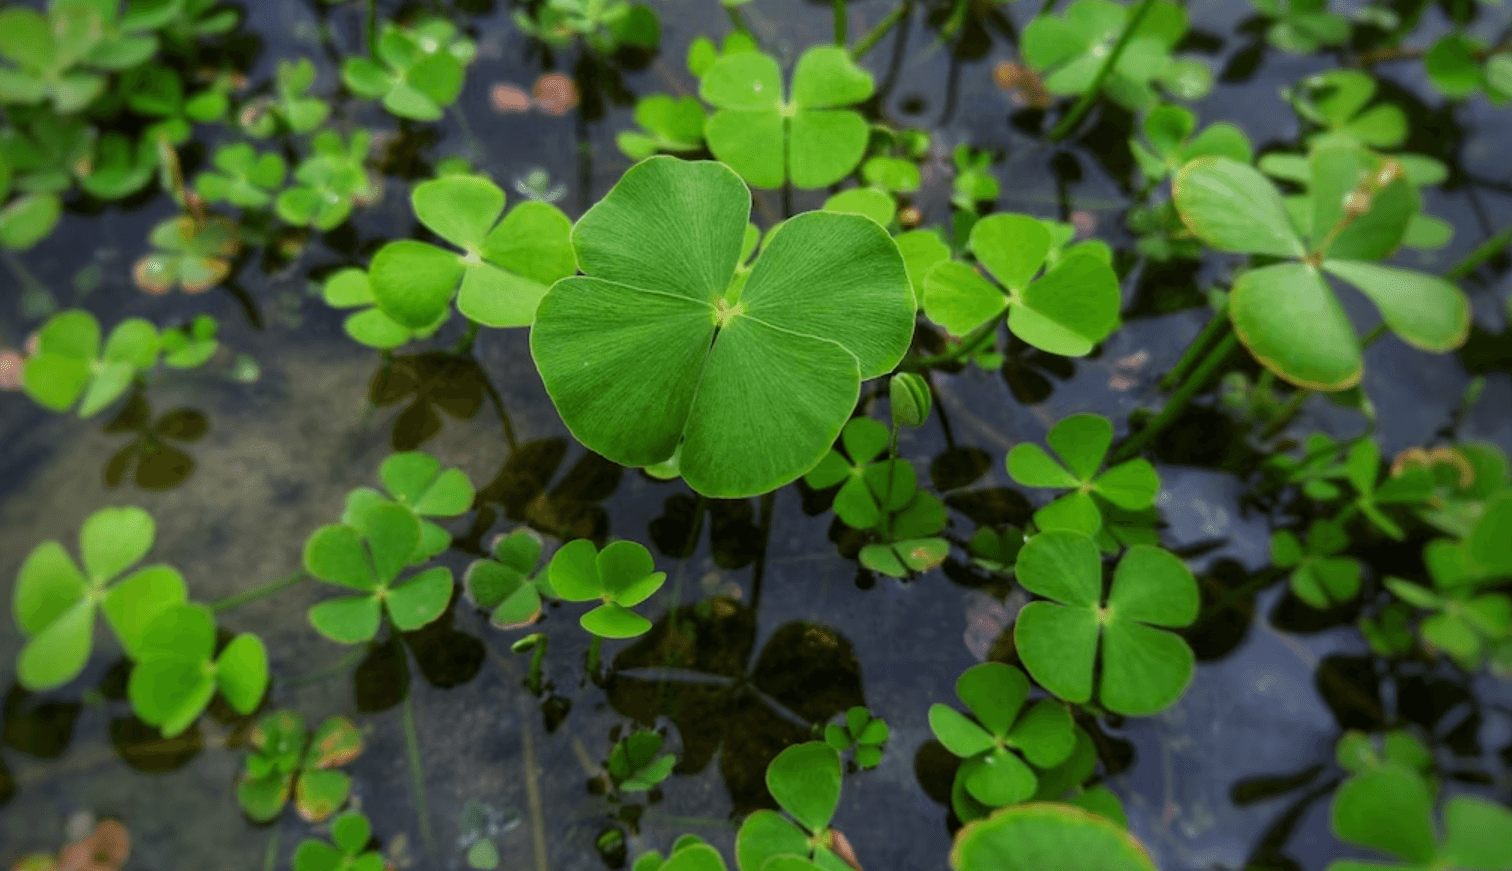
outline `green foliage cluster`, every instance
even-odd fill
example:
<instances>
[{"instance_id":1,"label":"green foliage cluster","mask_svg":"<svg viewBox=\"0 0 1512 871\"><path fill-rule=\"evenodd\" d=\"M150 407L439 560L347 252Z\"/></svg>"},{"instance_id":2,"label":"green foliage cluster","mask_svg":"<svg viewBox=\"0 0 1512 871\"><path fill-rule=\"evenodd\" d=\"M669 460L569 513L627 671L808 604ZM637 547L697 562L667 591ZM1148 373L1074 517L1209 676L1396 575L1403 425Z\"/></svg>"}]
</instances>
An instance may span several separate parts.
<instances>
[{"instance_id":1,"label":"green foliage cluster","mask_svg":"<svg viewBox=\"0 0 1512 871\"><path fill-rule=\"evenodd\" d=\"M214 616L209 608L189 602L187 586L179 572L168 565L151 565L126 574L152 547L157 528L151 516L138 507L101 508L85 520L78 539L83 569L57 540L36 546L23 562L15 583L12 606L17 625L27 640L18 657L16 674L23 687L36 691L65 685L82 673L93 649L97 613L102 613L131 664L127 694L138 717L171 737L190 728L218 691L237 712L250 713L260 704L268 683L267 652L256 635L245 633L219 644Z\"/></svg>"},{"instance_id":2,"label":"green foliage cluster","mask_svg":"<svg viewBox=\"0 0 1512 871\"><path fill-rule=\"evenodd\" d=\"M279 817L291 799L300 817L312 823L326 820L346 803L352 784L350 775L334 769L355 759L363 749L362 733L350 719L342 716L330 716L311 734L307 734L302 717L293 710L277 710L259 719L248 736L248 750L236 790L237 801L248 817L258 822L269 822Z\"/></svg>"}]
</instances>

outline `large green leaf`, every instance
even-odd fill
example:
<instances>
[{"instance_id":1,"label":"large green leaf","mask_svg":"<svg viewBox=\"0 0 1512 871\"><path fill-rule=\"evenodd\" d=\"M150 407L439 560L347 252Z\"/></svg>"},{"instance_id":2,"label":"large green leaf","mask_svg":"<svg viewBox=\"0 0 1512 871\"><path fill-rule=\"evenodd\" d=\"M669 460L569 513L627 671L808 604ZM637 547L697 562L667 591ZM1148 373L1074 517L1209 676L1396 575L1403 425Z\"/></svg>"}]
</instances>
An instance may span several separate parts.
<instances>
[{"instance_id":1,"label":"large green leaf","mask_svg":"<svg viewBox=\"0 0 1512 871\"><path fill-rule=\"evenodd\" d=\"M1267 254L1280 257L1302 257L1306 250L1276 187L1256 169L1222 157L1201 157L1190 162L1178 172L1173 184L1173 200L1184 222L1195 235L1219 250Z\"/></svg>"},{"instance_id":2,"label":"large green leaf","mask_svg":"<svg viewBox=\"0 0 1512 871\"><path fill-rule=\"evenodd\" d=\"M1315 390L1344 390L1358 383L1364 371L1359 342L1353 327L1325 278L1316 268L1301 262L1286 262L1247 270L1238 277L1229 300L1229 311L1236 334L1260 363L1293 383Z\"/></svg>"},{"instance_id":3,"label":"large green leaf","mask_svg":"<svg viewBox=\"0 0 1512 871\"><path fill-rule=\"evenodd\" d=\"M1435 852L1435 836L1431 816L1432 798L1422 777L1416 772L1397 763L1387 762L1347 779L1335 793L1331 817L1333 831L1340 838L1355 844L1372 847L1417 864L1427 864Z\"/></svg>"},{"instance_id":4,"label":"large green leaf","mask_svg":"<svg viewBox=\"0 0 1512 871\"><path fill-rule=\"evenodd\" d=\"M803 475L827 453L853 408L861 379L888 372L907 350L914 311L907 275L896 247L876 223L855 214L819 212L800 215L774 231L736 299L728 294L745 233L750 196L736 176L722 165L653 157L631 168L618 185L580 220L572 236L587 277L562 280L543 298L531 336L532 355L562 419L581 443L619 463L644 466L667 460L681 444L680 470L691 486L709 496L736 497L765 492Z\"/></svg>"},{"instance_id":5,"label":"large green leaf","mask_svg":"<svg viewBox=\"0 0 1512 871\"><path fill-rule=\"evenodd\" d=\"M788 747L774 758L767 768L766 781L768 788L781 807L813 833L827 828L839 802L842 776L839 754L825 742L813 741Z\"/></svg>"},{"instance_id":6,"label":"large green leaf","mask_svg":"<svg viewBox=\"0 0 1512 871\"><path fill-rule=\"evenodd\" d=\"M1322 266L1324 270L1351 283L1375 303L1389 328L1409 344L1430 352L1444 352L1459 347L1468 337L1470 321L1469 302L1464 293L1448 281L1427 273L1356 261L1324 260Z\"/></svg>"},{"instance_id":7,"label":"large green leaf","mask_svg":"<svg viewBox=\"0 0 1512 871\"><path fill-rule=\"evenodd\" d=\"M1076 868L1099 871L1155 871L1155 866L1144 848L1127 832L1114 823L1081 809L1058 803L1032 803L1006 808L983 820L971 823L957 833L950 859L953 871L1043 871L1064 866L1067 857L1075 856Z\"/></svg>"}]
</instances>

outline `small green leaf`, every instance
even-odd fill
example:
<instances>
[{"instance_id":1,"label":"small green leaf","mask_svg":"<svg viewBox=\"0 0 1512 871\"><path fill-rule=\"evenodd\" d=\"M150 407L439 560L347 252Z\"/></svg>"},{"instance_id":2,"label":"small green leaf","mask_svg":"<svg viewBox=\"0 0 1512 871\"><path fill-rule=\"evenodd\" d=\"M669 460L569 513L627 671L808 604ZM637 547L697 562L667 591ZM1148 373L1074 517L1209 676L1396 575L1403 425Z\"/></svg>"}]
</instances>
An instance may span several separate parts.
<instances>
[{"instance_id":1,"label":"small green leaf","mask_svg":"<svg viewBox=\"0 0 1512 871\"><path fill-rule=\"evenodd\" d=\"M390 587L384 593L384 599L391 621L402 631L413 631L431 623L444 612L450 600L453 589L453 581L450 568L438 567L420 573L401 583Z\"/></svg>"},{"instance_id":2,"label":"small green leaf","mask_svg":"<svg viewBox=\"0 0 1512 871\"><path fill-rule=\"evenodd\" d=\"M1266 254L1279 257L1303 257L1306 251L1277 190L1268 180L1255 169L1225 158L1201 157L1190 162L1179 171L1173 184L1173 199L1184 222L1195 235L1219 250Z\"/></svg>"},{"instance_id":3,"label":"small green leaf","mask_svg":"<svg viewBox=\"0 0 1512 871\"><path fill-rule=\"evenodd\" d=\"M822 742L809 742L789 747L777 755L767 767L766 780L768 788L780 806L811 832L819 832L827 827L839 803L842 774L839 756L833 748Z\"/></svg>"},{"instance_id":4,"label":"small green leaf","mask_svg":"<svg viewBox=\"0 0 1512 871\"><path fill-rule=\"evenodd\" d=\"M382 606L376 596L354 596L331 599L316 605L309 610L309 619L313 627L324 636L340 643L353 644L370 640L376 635L382 615Z\"/></svg>"},{"instance_id":5,"label":"small green leaf","mask_svg":"<svg viewBox=\"0 0 1512 871\"><path fill-rule=\"evenodd\" d=\"M258 637L249 633L244 633L235 637L221 653L216 662L216 679L221 692L234 710L244 714L251 714L261 701L268 685L268 666L266 649Z\"/></svg>"}]
</instances>

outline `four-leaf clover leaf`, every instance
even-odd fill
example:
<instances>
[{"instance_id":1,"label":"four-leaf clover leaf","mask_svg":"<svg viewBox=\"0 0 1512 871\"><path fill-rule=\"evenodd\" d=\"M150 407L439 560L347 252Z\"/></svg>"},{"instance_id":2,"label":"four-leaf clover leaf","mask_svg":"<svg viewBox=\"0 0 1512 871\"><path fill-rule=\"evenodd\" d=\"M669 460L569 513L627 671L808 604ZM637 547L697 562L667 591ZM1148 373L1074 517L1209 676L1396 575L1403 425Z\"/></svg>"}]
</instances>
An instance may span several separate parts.
<instances>
[{"instance_id":1,"label":"four-leaf clover leaf","mask_svg":"<svg viewBox=\"0 0 1512 871\"><path fill-rule=\"evenodd\" d=\"M541 578L532 576L540 559L543 544L539 535L527 527L497 538L492 548L492 558L474 561L464 575L463 584L468 596L478 607L489 611L492 624L501 628L515 628L533 623L540 615L542 605Z\"/></svg>"},{"instance_id":2,"label":"four-leaf clover leaf","mask_svg":"<svg viewBox=\"0 0 1512 871\"><path fill-rule=\"evenodd\" d=\"M542 299L531 334L531 354L561 418L580 443L622 465L650 466L678 455L680 473L696 492L730 499L771 491L808 472L825 456L856 406L861 381L892 371L911 342L915 315L908 277L896 245L878 224L860 215L824 212L802 213L775 228L743 282L735 280L751 204L749 191L730 167L654 156L632 167L609 193L579 220L571 235L584 276L564 278Z\"/></svg>"},{"instance_id":3,"label":"four-leaf clover leaf","mask_svg":"<svg viewBox=\"0 0 1512 871\"><path fill-rule=\"evenodd\" d=\"M1111 589L1104 601L1101 552L1091 538L1070 530L1050 530L1033 537L1020 552L1016 567L1017 580L1026 590L1046 598L1029 603L1020 612L1014 628L1015 645L1025 667L1038 683L1065 701L1081 704L1092 699L1094 674L1100 648L1101 669L1097 695L1104 709L1131 716L1150 715L1166 708L1179 697L1192 677L1195 656L1185 640L1164 628L1182 628L1197 619L1198 591L1194 577L1179 558L1159 548L1140 544L1129 548L1115 570Z\"/></svg>"},{"instance_id":4,"label":"four-leaf clover leaf","mask_svg":"<svg viewBox=\"0 0 1512 871\"><path fill-rule=\"evenodd\" d=\"M262 207L272 202L273 194L282 186L287 170L286 162L279 154L271 152L258 155L249 143L241 142L217 149L213 162L219 172L203 172L195 178L195 189L209 202L225 201L242 208Z\"/></svg>"},{"instance_id":5,"label":"four-leaf clover leaf","mask_svg":"<svg viewBox=\"0 0 1512 871\"><path fill-rule=\"evenodd\" d=\"M412 631L427 625L441 615L449 602L453 587L450 569L443 567L429 569L398 583L398 575L410 563L421 543L421 520L410 508L393 502L366 507L356 519L361 527L344 523L325 526L316 531L306 544L303 559L306 570L318 579L359 591L363 595L342 597L319 603L309 610L309 619L316 630L335 641L350 644L371 640L377 633L384 610L399 631Z\"/></svg>"},{"instance_id":6,"label":"four-leaf clover leaf","mask_svg":"<svg viewBox=\"0 0 1512 871\"><path fill-rule=\"evenodd\" d=\"M137 715L148 724L158 726L165 737L173 737L191 726L219 689L233 709L242 714L251 714L261 701L269 680L266 648L258 637L249 633L238 634L216 655L216 625L210 609L204 605L180 604L163 610L144 625L141 641L133 655L138 661L128 680L128 694Z\"/></svg>"},{"instance_id":7,"label":"four-leaf clover leaf","mask_svg":"<svg viewBox=\"0 0 1512 871\"><path fill-rule=\"evenodd\" d=\"M1111 448L1113 429L1107 418L1091 414L1076 414L1057 423L1046 436L1046 441L1060 458L1059 463L1037 444L1023 442L1010 450L1006 460L1007 470L1015 481L1026 486L1073 490L1036 512L1034 519L1039 529L1071 529L1093 537L1104 527L1104 510L1099 505L1099 498L1125 511L1140 511L1152 505L1161 485L1157 473L1148 461L1136 457L1097 474Z\"/></svg>"},{"instance_id":8,"label":"four-leaf clover leaf","mask_svg":"<svg viewBox=\"0 0 1512 871\"><path fill-rule=\"evenodd\" d=\"M148 640L147 625L162 612L185 602L188 594L180 573L162 564L141 569L119 581L115 579L141 559L152 546L156 526L151 516L138 507L114 507L98 510L84 521L79 538L83 572L58 541L47 541L34 548L21 567L15 584L12 607L18 627L28 639L18 658L17 675L22 687L36 691L66 684L81 672L92 648L95 612L101 608L126 653L136 659Z\"/></svg>"},{"instance_id":9,"label":"four-leaf clover leaf","mask_svg":"<svg viewBox=\"0 0 1512 871\"><path fill-rule=\"evenodd\" d=\"M186 214L165 220L154 227L148 238L156 250L137 261L133 269L133 279L138 286L149 293L163 294L179 285L188 294L201 293L217 285L231 273L230 257L234 256L239 247L236 225L227 219L211 216L202 221Z\"/></svg>"},{"instance_id":10,"label":"four-leaf clover leaf","mask_svg":"<svg viewBox=\"0 0 1512 871\"><path fill-rule=\"evenodd\" d=\"M938 262L925 277L922 305L926 315L954 335L964 336L1006 311L1009 331L1038 349L1066 356L1085 356L1118 326L1121 297L1117 277L1105 259L1091 249L1070 249L1054 259L1039 280L1034 277L1045 266L1055 247L1051 229L1041 220L1025 215L1003 214L984 217L971 228L968 247L977 260L1003 287L995 286L970 265L955 261Z\"/></svg>"},{"instance_id":11,"label":"four-leaf clover leaf","mask_svg":"<svg viewBox=\"0 0 1512 871\"><path fill-rule=\"evenodd\" d=\"M505 193L485 177L454 174L425 182L412 189L411 201L415 215L425 227L464 252L460 253L414 239L387 243L373 258L368 277L379 308L397 323L411 330L431 329L444 316L454 294L459 311L475 322L490 327L514 327L532 324L538 304L552 283L575 272L577 266L570 243L571 223L555 206L539 201L524 201L504 215Z\"/></svg>"},{"instance_id":12,"label":"four-leaf clover leaf","mask_svg":"<svg viewBox=\"0 0 1512 871\"><path fill-rule=\"evenodd\" d=\"M90 313L80 310L68 310L50 318L39 332L39 350L26 361L23 371L23 385L28 395L39 404L56 411L66 411L82 398L77 414L83 418L90 417L106 407L126 391L138 373L147 371L157 363L160 347L159 334L152 324L139 318L126 319L113 329L102 350L99 324Z\"/></svg>"},{"instance_id":13,"label":"four-leaf clover leaf","mask_svg":"<svg viewBox=\"0 0 1512 871\"><path fill-rule=\"evenodd\" d=\"M236 790L238 803L250 818L259 822L269 822L279 817L292 795L298 814L309 823L323 821L346 801L351 787L351 776L331 769L356 759L363 747L362 731L345 716L330 716L317 729L312 737L307 734L302 718L294 711L278 710L265 716L258 721L248 736L249 750Z\"/></svg>"},{"instance_id":14,"label":"four-leaf clover leaf","mask_svg":"<svg viewBox=\"0 0 1512 871\"><path fill-rule=\"evenodd\" d=\"M439 460L423 451L409 451L389 455L380 466L379 476L393 502L411 509L421 521L420 545L411 559L411 565L422 564L445 550L451 543L451 534L425 517L455 518L470 509L476 492L465 472L457 468L443 469ZM376 489L361 487L349 492L341 522L361 528L361 516L371 507L390 504Z\"/></svg>"},{"instance_id":15,"label":"four-leaf clover leaf","mask_svg":"<svg viewBox=\"0 0 1512 871\"><path fill-rule=\"evenodd\" d=\"M976 717L976 721L939 702L929 708L929 723L934 734L949 751L964 760L956 775L954 792L962 792L987 809L1023 802L1037 793L1038 780L1031 765L1044 770L1058 765L1070 755L1076 742L1072 719L1064 704L1045 698L1024 711L1030 682L1016 667L989 661L966 670L956 682L957 694ZM984 815L964 801L953 801L962 820Z\"/></svg>"},{"instance_id":16,"label":"four-leaf clover leaf","mask_svg":"<svg viewBox=\"0 0 1512 871\"><path fill-rule=\"evenodd\" d=\"M700 96L716 108L703 129L711 152L756 188L778 188L787 180L801 189L825 187L840 180L860 162L867 144L868 126L863 116L847 107L871 98L875 86L870 73L854 63L844 48L826 45L810 48L799 59L793 75L791 99L784 98L781 70L775 57L757 52L729 53L714 63L700 79Z\"/></svg>"},{"instance_id":17,"label":"four-leaf clover leaf","mask_svg":"<svg viewBox=\"0 0 1512 871\"><path fill-rule=\"evenodd\" d=\"M370 822L359 812L349 812L336 818L332 825L331 834L334 845L312 838L301 841L293 858L293 871L383 871L385 864L383 854L375 850L365 850L372 836Z\"/></svg>"},{"instance_id":18,"label":"four-leaf clover leaf","mask_svg":"<svg viewBox=\"0 0 1512 871\"><path fill-rule=\"evenodd\" d=\"M1274 533L1271 542L1272 563L1277 567L1293 569L1289 579L1290 588L1303 601L1316 608L1325 608L1353 600L1359 593L1361 582L1361 566L1354 558L1338 555L1350 542L1342 524L1324 519L1317 519L1309 526L1305 547L1291 531L1283 530Z\"/></svg>"},{"instance_id":19,"label":"four-leaf clover leaf","mask_svg":"<svg viewBox=\"0 0 1512 871\"><path fill-rule=\"evenodd\" d=\"M845 455L833 449L803 478L808 485L817 489L825 489L844 482L834 499L834 511L841 520L854 529L869 530L883 521L884 512L898 512L907 505L917 490L916 474L908 460L876 462L887 449L891 435L886 426L872 418L858 417L850 421L842 432L840 443L844 446Z\"/></svg>"},{"instance_id":20,"label":"four-leaf clover leaf","mask_svg":"<svg viewBox=\"0 0 1512 871\"><path fill-rule=\"evenodd\" d=\"M844 839L828 827L839 804L842 780L841 760L837 751L825 742L815 741L790 746L777 755L767 767L765 778L768 789L777 803L792 819L769 809L754 810L745 820L736 835L735 849L738 868L744 869L787 868L777 857L794 857L798 863L793 868L843 868L850 867L832 850Z\"/></svg>"},{"instance_id":21,"label":"four-leaf clover leaf","mask_svg":"<svg viewBox=\"0 0 1512 871\"><path fill-rule=\"evenodd\" d=\"M434 121L442 116L442 108L455 102L463 87L464 69L476 56L476 48L471 41L458 37L456 26L442 19L430 19L412 28L401 28L386 22L376 48L378 61L363 57L348 58L342 69L343 82L357 95L370 99L381 99L385 109L400 117L423 121Z\"/></svg>"}]
</instances>

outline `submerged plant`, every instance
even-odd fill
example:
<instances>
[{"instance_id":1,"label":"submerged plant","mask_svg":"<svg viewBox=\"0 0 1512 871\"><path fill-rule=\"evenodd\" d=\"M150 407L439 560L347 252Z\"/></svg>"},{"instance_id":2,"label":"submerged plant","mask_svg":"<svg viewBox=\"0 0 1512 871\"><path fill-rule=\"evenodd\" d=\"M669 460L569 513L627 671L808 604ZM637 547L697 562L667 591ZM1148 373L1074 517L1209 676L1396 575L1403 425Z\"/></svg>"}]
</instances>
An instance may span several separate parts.
<instances>
[{"instance_id":1,"label":"submerged plant","mask_svg":"<svg viewBox=\"0 0 1512 871\"><path fill-rule=\"evenodd\" d=\"M1386 577L1386 586L1405 603L1430 612L1420 623L1418 631L1425 646L1431 650L1444 652L1467 671L1477 671L1489 658L1495 671L1502 673L1512 672L1512 596L1490 589L1512 572L1483 569L1472 557L1467 543L1437 538L1425 547L1423 557L1432 589L1398 577Z\"/></svg>"},{"instance_id":2,"label":"submerged plant","mask_svg":"<svg viewBox=\"0 0 1512 871\"><path fill-rule=\"evenodd\" d=\"M278 153L270 152L259 155L249 143L236 143L219 148L212 159L217 171L209 171L199 174L195 180L195 189L208 202L226 202L242 208L259 208L270 204L283 183L287 172L286 163Z\"/></svg>"},{"instance_id":3,"label":"submerged plant","mask_svg":"<svg viewBox=\"0 0 1512 871\"><path fill-rule=\"evenodd\" d=\"M663 736L656 732L645 730L636 730L616 743L612 749L606 762L606 768L615 788L623 793L648 791L654 788L669 776L677 758L670 753L658 755L663 745Z\"/></svg>"},{"instance_id":4,"label":"submerged plant","mask_svg":"<svg viewBox=\"0 0 1512 871\"><path fill-rule=\"evenodd\" d=\"M255 137L265 138L279 131L280 126L292 133L308 133L322 126L331 112L328 102L308 94L316 78L316 67L307 57L296 60L280 60L276 67L273 97L254 102L241 114L244 130Z\"/></svg>"},{"instance_id":5,"label":"submerged plant","mask_svg":"<svg viewBox=\"0 0 1512 871\"><path fill-rule=\"evenodd\" d=\"M275 211L281 219L295 226L306 226L328 232L346 220L355 204L368 202L376 191L364 164L372 141L367 130L357 129L346 143L336 131L326 129L316 135L312 141L313 153L304 159L294 171L294 184L281 192L275 201Z\"/></svg>"},{"instance_id":6,"label":"submerged plant","mask_svg":"<svg viewBox=\"0 0 1512 871\"><path fill-rule=\"evenodd\" d=\"M579 219L572 242L586 276L563 279L542 299L531 334L532 355L561 418L580 442L613 461L643 467L677 458L678 468L694 491L729 498L759 494L787 484L815 466L829 450L856 405L861 381L893 370L910 344L915 313L907 275L896 245L874 221L852 214L813 212L794 217L773 230L749 274L736 278L750 207L750 194L735 173L720 164L653 157L631 168L610 193Z\"/></svg>"},{"instance_id":7,"label":"submerged plant","mask_svg":"<svg viewBox=\"0 0 1512 871\"><path fill-rule=\"evenodd\" d=\"M957 815L965 822L983 815L982 809L1000 807L1027 800L1036 794L1039 784L1033 768L1049 769L1065 761L1076 743L1072 719L1064 704L1045 698L1024 711L1030 684L1022 672L1011 666L989 661L966 670L956 682L957 693L976 718L975 722L946 705L937 703L929 708L930 729L946 748L964 761L956 773L951 800Z\"/></svg>"},{"instance_id":8,"label":"submerged plant","mask_svg":"<svg viewBox=\"0 0 1512 871\"><path fill-rule=\"evenodd\" d=\"M1064 700L1083 705L1092 699L1095 664L1101 662L1097 699L1105 709L1127 715L1150 715L1168 707L1179 698L1192 677L1195 656L1185 640L1168 630L1190 625L1198 615L1198 592L1195 578L1179 558L1159 548L1146 545L1130 546L1115 570L1111 587L1104 600L1101 554L1092 539L1070 530L1049 530L1030 539L1019 554L1015 573L1023 588L1049 601L1033 601L1020 610L1013 633L1022 663L1038 683Z\"/></svg>"},{"instance_id":9,"label":"submerged plant","mask_svg":"<svg viewBox=\"0 0 1512 871\"><path fill-rule=\"evenodd\" d=\"M325 820L345 803L351 788L351 776L332 769L356 759L363 749L362 733L350 719L340 716L329 717L310 736L306 731L303 719L295 711L279 710L262 717L248 736L249 750L236 789L237 801L248 817L259 822L268 822L277 818L291 799L301 817L311 823Z\"/></svg>"},{"instance_id":10,"label":"submerged plant","mask_svg":"<svg viewBox=\"0 0 1512 871\"><path fill-rule=\"evenodd\" d=\"M818 188L834 183L852 171L864 155L869 131L864 117L848 107L872 97L874 86L871 74L854 63L844 49L833 46L818 46L808 49L799 59L793 74L791 96L785 98L780 67L776 59L760 52L739 52L721 57L701 77L700 96L716 108L703 132L712 154L738 172L754 188L777 188L788 180L797 188Z\"/></svg>"},{"instance_id":11,"label":"submerged plant","mask_svg":"<svg viewBox=\"0 0 1512 871\"><path fill-rule=\"evenodd\" d=\"M623 47L654 49L660 42L660 22L653 8L645 3L632 3L625 0L543 0L535 6L534 15L524 9L516 9L512 19L521 31L557 48L565 48L581 38L593 51L608 55Z\"/></svg>"},{"instance_id":12,"label":"submerged plant","mask_svg":"<svg viewBox=\"0 0 1512 871\"><path fill-rule=\"evenodd\" d=\"M132 277L138 286L149 293L163 294L178 286L187 294L201 293L221 283L231 272L230 260L240 248L235 224L225 218L213 217L202 220L186 214L165 220L154 227L149 238L155 250L138 261L133 268Z\"/></svg>"},{"instance_id":13,"label":"submerged plant","mask_svg":"<svg viewBox=\"0 0 1512 871\"><path fill-rule=\"evenodd\" d=\"M400 117L423 121L434 121L441 117L443 108L455 102L461 91L466 67L476 57L477 49L473 42L460 36L452 23L443 19L430 19L410 27L400 27L386 21L376 45L376 60L363 57L349 57L342 66L342 80L355 94L370 99L380 99L385 109Z\"/></svg>"},{"instance_id":14,"label":"submerged plant","mask_svg":"<svg viewBox=\"0 0 1512 871\"><path fill-rule=\"evenodd\" d=\"M423 225L465 253L460 253L415 240L388 242L373 258L368 277L378 308L396 323L414 331L433 329L446 315L454 295L458 310L476 323L493 327L529 326L534 320L538 303L553 283L577 270L570 240L571 223L561 211L548 203L527 200L504 214L505 193L488 179L471 175L452 175L417 184L409 197L415 214Z\"/></svg>"},{"instance_id":15,"label":"submerged plant","mask_svg":"<svg viewBox=\"0 0 1512 871\"><path fill-rule=\"evenodd\" d=\"M1277 531L1272 537L1270 546L1272 562L1276 567L1290 569L1289 582L1292 592L1314 608L1325 608L1351 601L1358 596L1361 584L1361 565L1353 558L1339 555L1349 544L1348 534L1340 523L1323 519L1313 520L1307 532L1305 544L1288 530Z\"/></svg>"},{"instance_id":16,"label":"submerged plant","mask_svg":"<svg viewBox=\"0 0 1512 871\"><path fill-rule=\"evenodd\" d=\"M362 594L331 599L310 608L309 621L320 634L340 643L352 644L370 640L377 634L384 612L399 631L414 631L437 619L450 602L453 586L450 568L431 568L399 582L399 575L412 561L422 544L421 520L410 508L396 503L385 502L367 507L353 519L356 525L345 523L322 527L309 538L302 558L307 571L319 579L358 591Z\"/></svg>"},{"instance_id":17,"label":"submerged plant","mask_svg":"<svg viewBox=\"0 0 1512 871\"><path fill-rule=\"evenodd\" d=\"M1194 234L1217 249L1283 258L1283 262L1247 269L1236 279L1227 308L1236 334L1262 365L1301 388L1341 391L1358 383L1363 373L1361 343L1324 273L1352 283L1377 306L1387 326L1411 346L1439 353L1460 346L1469 332L1469 307L1463 292L1444 279L1425 273L1372 263L1394 252L1418 206L1418 195L1398 164L1355 149L1330 148L1313 151L1309 241L1299 232L1278 191L1259 171L1225 158L1200 158L1183 167L1174 184L1174 199L1182 217Z\"/></svg>"},{"instance_id":18,"label":"submerged plant","mask_svg":"<svg viewBox=\"0 0 1512 871\"><path fill-rule=\"evenodd\" d=\"M588 539L578 539L564 544L551 561L548 574L550 587L555 596L572 602L599 601L599 605L579 618L582 627L596 636L615 639L639 636L651 628L652 622L629 609L649 598L666 580L666 573L654 571L654 559L643 545L629 541L614 542L599 552Z\"/></svg>"},{"instance_id":19,"label":"submerged plant","mask_svg":"<svg viewBox=\"0 0 1512 871\"><path fill-rule=\"evenodd\" d=\"M1004 315L1010 332L1037 348L1066 356L1084 356L1117 328L1121 300L1117 276L1096 249L1075 247L1062 252L1048 224L1031 216L1002 214L985 217L972 226L968 246L974 257L1002 286L994 284L969 265L955 261L940 262L925 277L922 307L927 317L956 336L965 336ZM1043 275L1035 279L1042 267L1047 267Z\"/></svg>"}]
</instances>

